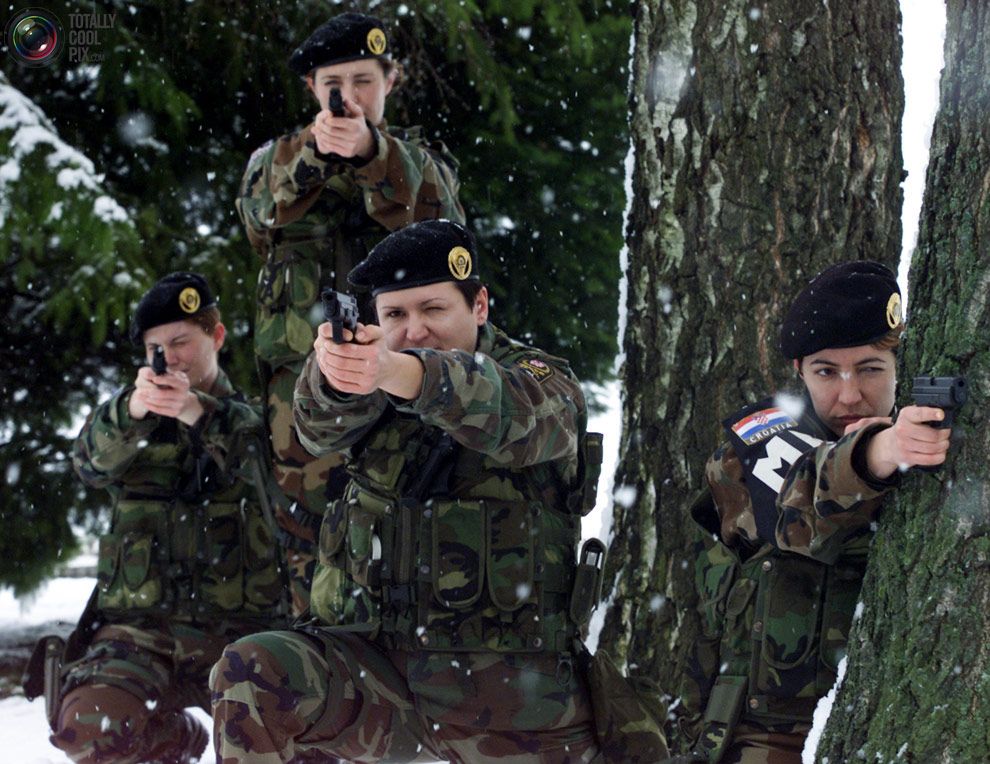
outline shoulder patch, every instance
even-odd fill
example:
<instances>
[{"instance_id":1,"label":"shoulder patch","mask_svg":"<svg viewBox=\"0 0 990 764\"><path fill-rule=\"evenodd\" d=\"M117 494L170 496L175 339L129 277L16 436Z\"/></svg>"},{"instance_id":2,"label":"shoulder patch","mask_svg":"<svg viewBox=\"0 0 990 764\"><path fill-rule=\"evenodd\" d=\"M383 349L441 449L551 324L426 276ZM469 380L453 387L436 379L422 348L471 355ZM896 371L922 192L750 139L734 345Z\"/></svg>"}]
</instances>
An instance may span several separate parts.
<instances>
[{"instance_id":1,"label":"shoulder patch","mask_svg":"<svg viewBox=\"0 0 990 764\"><path fill-rule=\"evenodd\" d=\"M750 413L731 426L732 431L747 445L753 445L768 438L777 433L797 426L797 422L787 413L776 407L769 407Z\"/></svg>"},{"instance_id":2,"label":"shoulder patch","mask_svg":"<svg viewBox=\"0 0 990 764\"><path fill-rule=\"evenodd\" d=\"M536 357L519 360L516 365L535 379L538 383L543 383L554 375L555 371L553 367L541 359Z\"/></svg>"}]
</instances>

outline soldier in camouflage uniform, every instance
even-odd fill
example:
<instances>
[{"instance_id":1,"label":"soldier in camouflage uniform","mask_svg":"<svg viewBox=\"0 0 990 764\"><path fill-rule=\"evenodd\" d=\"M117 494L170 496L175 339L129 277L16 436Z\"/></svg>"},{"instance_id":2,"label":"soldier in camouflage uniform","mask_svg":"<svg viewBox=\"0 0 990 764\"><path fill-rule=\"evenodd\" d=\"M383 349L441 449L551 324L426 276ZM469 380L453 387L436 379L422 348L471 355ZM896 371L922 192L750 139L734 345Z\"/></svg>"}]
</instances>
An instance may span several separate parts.
<instances>
[{"instance_id":1,"label":"soldier in camouflage uniform","mask_svg":"<svg viewBox=\"0 0 990 764\"><path fill-rule=\"evenodd\" d=\"M304 606L312 570L315 533L328 500L338 497L346 480L339 455L328 453L316 459L301 446L292 424L292 391L321 320L319 301L320 287L346 288L346 274L387 234L417 220L443 218L464 221L458 198L457 163L442 143L427 143L420 129L387 127L383 119L385 98L399 84L400 68L393 60L384 27L377 18L346 12L321 25L291 56L288 66L304 79L320 110L311 124L263 145L250 157L236 205L252 245L265 263L259 275L255 349L265 392L276 477L291 504L280 503L276 513L285 537L299 549L292 572L297 610ZM344 114L335 117L328 102L333 88L339 89Z\"/></svg>"},{"instance_id":2,"label":"soldier in camouflage uniform","mask_svg":"<svg viewBox=\"0 0 990 764\"><path fill-rule=\"evenodd\" d=\"M691 509L698 526L696 577L704 629L687 666L680 731L692 750L677 761L742 762L746 764L799 764L815 704L833 686L855 611L874 523L887 493L899 484L899 468L943 462L950 433L924 424L944 417L941 409L908 405L892 418L895 396L895 351L901 331L900 296L895 277L885 266L869 261L852 261L830 267L814 278L795 300L782 326L781 347L806 387L804 400L779 396L748 406L724 421L728 438L710 458L706 472L708 490Z\"/></svg>"},{"instance_id":3,"label":"soldier in camouflage uniform","mask_svg":"<svg viewBox=\"0 0 990 764\"><path fill-rule=\"evenodd\" d=\"M438 221L414 224L388 237L349 276L354 285L371 290L380 326L358 325L354 343L334 344L329 324L323 324L296 388L295 415L302 442L316 454L345 450L350 479L343 496L328 507L319 534L319 562L312 589L312 621L294 631L255 635L230 646L211 674L218 762L254 764L284 762L303 751L320 751L352 761L589 762L599 755L591 702L580 660L580 636L595 603L595 578L601 572L585 553L576 556L580 517L593 505L600 460L600 436L587 435L584 397L566 362L516 342L488 323L488 296L477 275L477 254L470 234L457 223ZM654 762L666 751L661 738L654 736ZM644 761L619 755L613 761Z\"/></svg>"},{"instance_id":4,"label":"soldier in camouflage uniform","mask_svg":"<svg viewBox=\"0 0 990 764\"><path fill-rule=\"evenodd\" d=\"M81 658L63 667L60 706L54 710L52 742L77 762L166 762L172 764L196 761L208 742L208 732L182 708L195 704L208 709L207 675L226 644L244 635L285 622L289 588L276 559L273 519L264 509L265 432L259 410L235 393L216 359L226 333L207 283L195 273L172 273L146 292L137 309L131 333L151 361L156 346L163 349L166 368L160 375L147 366L140 369L134 382L94 409L76 441L72 461L86 484L107 489L114 501L110 531L99 541L97 631Z\"/></svg>"}]
</instances>

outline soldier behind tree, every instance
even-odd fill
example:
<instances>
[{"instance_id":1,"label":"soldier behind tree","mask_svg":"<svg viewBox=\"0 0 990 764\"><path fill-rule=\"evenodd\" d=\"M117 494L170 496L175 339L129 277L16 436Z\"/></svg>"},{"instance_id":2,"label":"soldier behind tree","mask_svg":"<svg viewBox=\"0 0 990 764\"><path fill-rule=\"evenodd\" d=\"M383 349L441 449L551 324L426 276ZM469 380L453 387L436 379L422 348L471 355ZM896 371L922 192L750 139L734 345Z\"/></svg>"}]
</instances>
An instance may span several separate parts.
<instances>
[{"instance_id":1,"label":"soldier behind tree","mask_svg":"<svg viewBox=\"0 0 990 764\"><path fill-rule=\"evenodd\" d=\"M275 529L264 513L265 432L259 410L236 393L216 360L226 332L208 284L198 273L172 273L155 284L139 302L132 325L132 337L150 361L157 346L164 348L167 370L161 375L142 365L132 383L92 410L74 446L73 463L80 476L89 486L105 488L114 500L110 530L99 542L97 631L80 661L64 666L61 703L54 720L52 742L76 762L189 762L198 760L208 740L207 731L182 708L195 704L208 709L207 674L227 643L249 633L285 622L289 589L276 558Z\"/></svg>"},{"instance_id":2,"label":"soldier behind tree","mask_svg":"<svg viewBox=\"0 0 990 764\"><path fill-rule=\"evenodd\" d=\"M254 635L229 646L213 672L215 741L223 764L286 761L307 750L354 761L589 761L599 752L587 686L578 664L582 628L572 613L590 613L590 604L573 595L581 515L588 510L585 472L592 490L598 474L585 457L585 399L566 362L512 340L488 322L488 292L479 280L474 240L463 226L445 220L416 223L386 238L349 276L353 284L371 290L379 326L359 325L352 342L334 344L330 324L323 324L296 388L295 415L302 441L316 454L345 450L351 481L323 518L311 603L314 620L296 631Z\"/></svg>"},{"instance_id":3,"label":"soldier behind tree","mask_svg":"<svg viewBox=\"0 0 990 764\"><path fill-rule=\"evenodd\" d=\"M836 264L817 275L796 298L782 325L780 346L804 385L804 399L769 398L744 408L723 422L728 438L707 462L707 491L691 509L698 526L696 574L704 630L690 659L681 693L686 715L680 720L684 740L693 745L692 761L798 764L816 703L834 684L858 598L874 522L887 494L899 484L900 469L944 462L950 433L925 424L943 417L941 409L909 405L894 414L896 351L901 333L900 296L894 275L883 265L868 260Z\"/></svg>"},{"instance_id":4,"label":"soldier behind tree","mask_svg":"<svg viewBox=\"0 0 990 764\"><path fill-rule=\"evenodd\" d=\"M276 476L291 505L277 509L278 521L299 549L293 572L297 610L304 608L313 559L312 543L327 501L337 497L345 481L338 454L328 453L316 459L301 446L292 424L292 389L312 344L319 319L320 287L346 288L346 275L383 236L412 222L442 217L458 221L465 219L458 198L457 163L442 143L427 143L420 129L387 127L383 117L386 98L401 82L401 67L393 59L389 40L380 19L356 13L343 13L323 24L289 57L289 68L303 78L319 109L312 123L262 146L250 157L236 205L251 243L264 262L259 278L255 347L268 404L267 419L271 434ZM327 102L333 88L340 90L346 115L334 117Z\"/></svg>"}]
</instances>

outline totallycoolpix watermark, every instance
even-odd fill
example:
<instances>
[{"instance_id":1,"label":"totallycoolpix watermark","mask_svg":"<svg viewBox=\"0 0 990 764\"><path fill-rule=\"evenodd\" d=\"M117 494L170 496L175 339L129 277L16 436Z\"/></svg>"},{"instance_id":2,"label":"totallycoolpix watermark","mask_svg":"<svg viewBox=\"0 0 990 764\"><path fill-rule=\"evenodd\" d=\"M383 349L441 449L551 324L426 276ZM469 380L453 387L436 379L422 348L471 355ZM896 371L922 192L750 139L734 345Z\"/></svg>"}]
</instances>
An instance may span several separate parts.
<instances>
[{"instance_id":1,"label":"totallycoolpix watermark","mask_svg":"<svg viewBox=\"0 0 990 764\"><path fill-rule=\"evenodd\" d=\"M11 17L6 27L5 42L9 55L20 64L27 66L46 66L64 56L68 63L76 64L103 62L105 54L102 50L102 35L114 26L117 13L89 13L75 12L66 14L68 25L63 24L62 19L53 12L46 9L34 7L21 10Z\"/></svg>"}]
</instances>

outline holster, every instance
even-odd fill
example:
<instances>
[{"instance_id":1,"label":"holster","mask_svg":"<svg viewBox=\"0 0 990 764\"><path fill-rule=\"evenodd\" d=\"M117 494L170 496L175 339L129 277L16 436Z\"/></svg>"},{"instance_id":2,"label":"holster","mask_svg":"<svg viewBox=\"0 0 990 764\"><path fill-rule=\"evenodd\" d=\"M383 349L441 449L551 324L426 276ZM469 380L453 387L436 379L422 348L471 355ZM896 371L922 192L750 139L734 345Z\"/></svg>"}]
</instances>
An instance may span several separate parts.
<instances>
[{"instance_id":1,"label":"holster","mask_svg":"<svg viewBox=\"0 0 990 764\"><path fill-rule=\"evenodd\" d=\"M745 701L748 684L747 677L726 675L722 675L717 678L708 701L702 724L702 732L691 753L703 761L718 762L724 754L738 724Z\"/></svg>"},{"instance_id":2,"label":"holster","mask_svg":"<svg viewBox=\"0 0 990 764\"><path fill-rule=\"evenodd\" d=\"M47 635L38 640L22 676L22 685L25 696L29 701L44 694L46 714L50 727L54 730L61 700L63 668L69 664L81 659L97 630L99 624L97 616L98 587L94 587L76 627L66 640L56 635Z\"/></svg>"},{"instance_id":3,"label":"holster","mask_svg":"<svg viewBox=\"0 0 990 764\"><path fill-rule=\"evenodd\" d=\"M602 583L606 550L604 543L594 537L585 541L579 553L569 605L571 618L583 633L587 627L593 610L598 606L601 596Z\"/></svg>"},{"instance_id":4,"label":"holster","mask_svg":"<svg viewBox=\"0 0 990 764\"><path fill-rule=\"evenodd\" d=\"M61 679L62 667L65 656L66 641L61 637L56 635L48 635L38 640L26 667L22 679L22 684L25 696L29 701L43 695L45 699L45 711L50 726L54 729L61 698Z\"/></svg>"}]
</instances>

